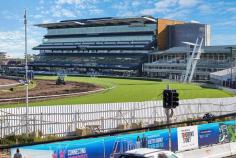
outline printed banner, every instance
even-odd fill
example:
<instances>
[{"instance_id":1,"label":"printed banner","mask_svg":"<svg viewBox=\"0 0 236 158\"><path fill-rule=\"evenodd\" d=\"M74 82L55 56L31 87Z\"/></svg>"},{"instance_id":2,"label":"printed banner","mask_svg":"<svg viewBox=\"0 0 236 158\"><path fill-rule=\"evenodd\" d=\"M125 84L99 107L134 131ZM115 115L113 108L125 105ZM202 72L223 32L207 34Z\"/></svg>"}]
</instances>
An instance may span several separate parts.
<instances>
[{"instance_id":1,"label":"printed banner","mask_svg":"<svg viewBox=\"0 0 236 158\"><path fill-rule=\"evenodd\" d=\"M93 157L100 158L117 158L126 151L138 148L151 148L164 149L168 150L169 146L169 136L168 131L166 128L165 130L161 130L146 132L114 136L98 138L85 139L81 140L70 141L54 143L49 144L39 145L32 146L20 148L20 152L24 158L29 158L36 157L44 154L43 158L95 158ZM173 141L172 149L177 151L177 143L176 145L177 138L176 129L172 129ZM16 149L11 149L12 157L16 153Z\"/></svg>"},{"instance_id":2,"label":"printed banner","mask_svg":"<svg viewBox=\"0 0 236 158\"><path fill-rule=\"evenodd\" d=\"M138 148L152 148L169 150L169 129L164 129L162 130L157 130L153 131L128 134L113 136L102 137L60 142L38 145L28 146L19 148L19 153L16 152L16 148L11 149L11 157L13 158L15 154L21 154L23 158L87 158L119 158L120 155L126 151ZM236 121L227 121L216 123L204 124L196 126L181 127L177 128L173 128L170 130L171 138L171 147L172 151L181 151L193 149L203 146L220 143L225 143L229 142L236 141L236 135L235 131L236 127Z\"/></svg>"},{"instance_id":3,"label":"printed banner","mask_svg":"<svg viewBox=\"0 0 236 158\"><path fill-rule=\"evenodd\" d=\"M219 124L217 123L212 123L210 124L206 124L198 125L198 140L199 146L205 146L213 144L215 144L219 143L219 140L216 138L219 138Z\"/></svg>"},{"instance_id":4,"label":"printed banner","mask_svg":"<svg viewBox=\"0 0 236 158\"><path fill-rule=\"evenodd\" d=\"M197 126L190 126L186 127L181 127L177 128L178 140L178 150L180 151L192 149L198 148L198 131Z\"/></svg>"}]
</instances>

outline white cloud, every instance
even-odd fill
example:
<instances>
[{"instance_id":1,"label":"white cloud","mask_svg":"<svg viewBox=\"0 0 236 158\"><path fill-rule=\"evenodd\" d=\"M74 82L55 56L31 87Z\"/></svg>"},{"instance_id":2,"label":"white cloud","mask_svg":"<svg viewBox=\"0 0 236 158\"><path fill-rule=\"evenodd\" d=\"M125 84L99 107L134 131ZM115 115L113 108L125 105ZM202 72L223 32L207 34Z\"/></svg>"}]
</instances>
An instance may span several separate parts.
<instances>
[{"instance_id":1,"label":"white cloud","mask_svg":"<svg viewBox=\"0 0 236 158\"><path fill-rule=\"evenodd\" d=\"M219 27L218 28L227 30L232 29L236 27L236 25L235 20L236 22L236 16L231 16L233 17L229 17L229 18L224 20L223 22L222 20L219 22L214 24L215 27Z\"/></svg>"},{"instance_id":2,"label":"white cloud","mask_svg":"<svg viewBox=\"0 0 236 158\"><path fill-rule=\"evenodd\" d=\"M64 5L77 5L75 6L81 8L79 9L93 8L95 4L99 2L98 0L57 0L56 3L56 4L61 6Z\"/></svg>"},{"instance_id":3,"label":"white cloud","mask_svg":"<svg viewBox=\"0 0 236 158\"><path fill-rule=\"evenodd\" d=\"M186 19L189 14L189 10L178 10L178 11L167 13L166 16L163 17L163 18L176 20L181 19Z\"/></svg>"},{"instance_id":4,"label":"white cloud","mask_svg":"<svg viewBox=\"0 0 236 158\"><path fill-rule=\"evenodd\" d=\"M100 1L96 0L65 0L55 0L53 4L50 8L50 14L54 17L61 18L70 18L81 17L82 15L86 16L93 15L93 16L95 15L97 16L103 14L104 12L102 9L97 7L98 2Z\"/></svg>"},{"instance_id":5,"label":"white cloud","mask_svg":"<svg viewBox=\"0 0 236 158\"><path fill-rule=\"evenodd\" d=\"M154 7L146 9L141 10L141 14L148 15L158 14L162 14L166 17L169 17L174 18L174 16L176 16L181 17L182 15L185 17L186 17L185 13L187 13L190 11L186 9L188 9L196 7L202 1L198 0L160 0L154 4Z\"/></svg>"},{"instance_id":6,"label":"white cloud","mask_svg":"<svg viewBox=\"0 0 236 158\"><path fill-rule=\"evenodd\" d=\"M187 8L196 6L199 2L200 4L200 1L198 0L179 0L178 4L182 7L180 8Z\"/></svg>"},{"instance_id":7,"label":"white cloud","mask_svg":"<svg viewBox=\"0 0 236 158\"><path fill-rule=\"evenodd\" d=\"M63 16L68 17L76 17L75 13L67 9L62 9L61 11Z\"/></svg>"},{"instance_id":8,"label":"white cloud","mask_svg":"<svg viewBox=\"0 0 236 158\"><path fill-rule=\"evenodd\" d=\"M94 15L100 15L104 13L104 10L96 8L92 9L88 9L90 10L88 11Z\"/></svg>"},{"instance_id":9,"label":"white cloud","mask_svg":"<svg viewBox=\"0 0 236 158\"><path fill-rule=\"evenodd\" d=\"M116 3L112 5L112 7L115 11L116 9L117 14L116 12L117 16L121 17L128 16L137 16L135 15L140 14L134 9L138 9L136 8L137 6L135 5L141 5L135 2L136 1L130 2L132 1L121 1L118 3Z\"/></svg>"},{"instance_id":10,"label":"white cloud","mask_svg":"<svg viewBox=\"0 0 236 158\"><path fill-rule=\"evenodd\" d=\"M203 4L198 7L199 11L203 14L209 14L213 13L213 10L211 6L207 4Z\"/></svg>"},{"instance_id":11,"label":"white cloud","mask_svg":"<svg viewBox=\"0 0 236 158\"><path fill-rule=\"evenodd\" d=\"M51 8L51 13L53 14L50 14L54 17L67 17L71 18L72 17L76 17L76 13L74 12L73 11L73 10L66 9L65 7L59 5L55 5L57 6Z\"/></svg>"},{"instance_id":12,"label":"white cloud","mask_svg":"<svg viewBox=\"0 0 236 158\"><path fill-rule=\"evenodd\" d=\"M83 2L80 0L59 0L55 3L60 4L79 4Z\"/></svg>"},{"instance_id":13,"label":"white cloud","mask_svg":"<svg viewBox=\"0 0 236 158\"><path fill-rule=\"evenodd\" d=\"M156 2L154 5L154 7L146 9L141 10L141 14L146 15L151 15L160 13L165 14L169 12L171 12L172 8L173 7L177 7L178 1L179 0L163 0Z\"/></svg>"},{"instance_id":14,"label":"white cloud","mask_svg":"<svg viewBox=\"0 0 236 158\"><path fill-rule=\"evenodd\" d=\"M14 31L0 31L1 36L0 37L0 45L1 51L3 51L7 52L10 56L17 57L23 57L24 55L24 30L16 30ZM29 53L33 53L32 48L38 45L41 41L41 40L36 37L40 34L37 32L29 32L28 35L28 51ZM36 53L35 51L34 53Z\"/></svg>"},{"instance_id":15,"label":"white cloud","mask_svg":"<svg viewBox=\"0 0 236 158\"><path fill-rule=\"evenodd\" d=\"M39 19L45 17L41 14L37 14L32 16L34 17L32 18Z\"/></svg>"},{"instance_id":16,"label":"white cloud","mask_svg":"<svg viewBox=\"0 0 236 158\"><path fill-rule=\"evenodd\" d=\"M212 45L235 45L236 43L236 36L233 34L216 34L214 35L213 33L212 38Z\"/></svg>"},{"instance_id":17,"label":"white cloud","mask_svg":"<svg viewBox=\"0 0 236 158\"><path fill-rule=\"evenodd\" d=\"M161 1L160 1L156 3L155 4L155 8L153 9L157 12L155 13L164 13L169 12L171 7L176 6L177 0L163 0Z\"/></svg>"},{"instance_id":18,"label":"white cloud","mask_svg":"<svg viewBox=\"0 0 236 158\"><path fill-rule=\"evenodd\" d=\"M132 6L135 7L137 7L142 4L141 1L137 0L133 0L132 2Z\"/></svg>"}]
</instances>

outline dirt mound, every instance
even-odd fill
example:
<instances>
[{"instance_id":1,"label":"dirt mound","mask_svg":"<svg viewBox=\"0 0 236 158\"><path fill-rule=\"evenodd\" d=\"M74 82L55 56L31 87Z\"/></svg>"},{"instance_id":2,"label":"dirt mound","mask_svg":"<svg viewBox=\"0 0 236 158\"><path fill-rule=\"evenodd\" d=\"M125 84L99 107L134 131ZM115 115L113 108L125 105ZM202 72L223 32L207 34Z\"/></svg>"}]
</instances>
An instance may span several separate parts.
<instances>
[{"instance_id":1,"label":"dirt mound","mask_svg":"<svg viewBox=\"0 0 236 158\"><path fill-rule=\"evenodd\" d=\"M97 86L93 84L88 83L72 82L66 82L66 85L56 85L55 81L49 80L36 80L36 86L32 89L29 90L29 97L46 96L56 95L63 94L78 93L78 95L81 95L80 92L85 92L97 90L102 89L102 87ZM20 91L0 93L0 101L1 99L20 98L24 98L14 101L13 102L20 102L18 101L20 100L24 101L25 93L25 91L23 90L21 91ZM7 102L12 103L12 102L12 101L4 101L5 104Z\"/></svg>"}]
</instances>

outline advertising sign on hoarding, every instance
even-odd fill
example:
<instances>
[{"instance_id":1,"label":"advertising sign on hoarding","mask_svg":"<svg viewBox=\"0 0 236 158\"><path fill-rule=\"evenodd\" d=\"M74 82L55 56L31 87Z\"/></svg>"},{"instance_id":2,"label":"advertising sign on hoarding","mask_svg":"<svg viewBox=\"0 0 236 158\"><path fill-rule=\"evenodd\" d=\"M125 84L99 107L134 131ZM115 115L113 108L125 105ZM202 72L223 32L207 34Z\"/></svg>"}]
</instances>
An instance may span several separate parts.
<instances>
[{"instance_id":1,"label":"advertising sign on hoarding","mask_svg":"<svg viewBox=\"0 0 236 158\"><path fill-rule=\"evenodd\" d=\"M152 148L169 150L169 129L162 129L164 130L159 130L129 134L125 134L113 136L102 137L68 141L37 145L23 147L19 148L21 154L23 158L65 158L119 158L120 155L126 151L138 148ZM203 146L220 143L225 143L229 142L236 141L236 136L235 129L236 121L228 121L216 123L204 124L196 126L191 126L175 128L171 128L171 146L172 151L181 151L193 149ZM11 157L13 158L16 151L16 147L11 150Z\"/></svg>"},{"instance_id":2,"label":"advertising sign on hoarding","mask_svg":"<svg viewBox=\"0 0 236 158\"><path fill-rule=\"evenodd\" d=\"M180 151L192 149L198 148L198 131L197 126L190 126L186 127L181 127L177 128L178 142L178 150Z\"/></svg>"},{"instance_id":3,"label":"advertising sign on hoarding","mask_svg":"<svg viewBox=\"0 0 236 158\"><path fill-rule=\"evenodd\" d=\"M42 155L40 152L45 153L44 158L95 158L93 157L100 158L117 158L126 151L138 148L151 148L164 149L168 150L169 146L169 140L168 129L163 129L165 130L160 130L145 132L130 134L121 135L96 138L85 139L70 141L54 143L24 147L20 148L21 153L23 156L25 158L37 157L37 155ZM177 140L176 127L172 131L173 140L172 149L177 151ZM11 150L13 156L16 150L16 148Z\"/></svg>"},{"instance_id":4,"label":"advertising sign on hoarding","mask_svg":"<svg viewBox=\"0 0 236 158\"><path fill-rule=\"evenodd\" d=\"M219 138L219 124L217 123L213 123L209 124L206 124L198 125L198 140L199 146L206 146L211 144L215 144L219 143L218 139L216 138Z\"/></svg>"}]
</instances>

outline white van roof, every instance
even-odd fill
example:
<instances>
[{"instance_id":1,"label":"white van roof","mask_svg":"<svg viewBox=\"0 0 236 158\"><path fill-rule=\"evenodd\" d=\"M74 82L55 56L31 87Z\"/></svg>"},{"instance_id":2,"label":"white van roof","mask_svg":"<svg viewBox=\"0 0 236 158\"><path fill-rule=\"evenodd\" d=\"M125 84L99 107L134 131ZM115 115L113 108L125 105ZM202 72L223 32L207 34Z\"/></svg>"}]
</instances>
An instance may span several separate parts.
<instances>
[{"instance_id":1,"label":"white van roof","mask_svg":"<svg viewBox=\"0 0 236 158\"><path fill-rule=\"evenodd\" d=\"M144 148L139 148L137 149L131 150L126 152L126 154L132 154L136 155L143 156L147 154L158 152L163 151L163 149L158 149Z\"/></svg>"}]
</instances>

